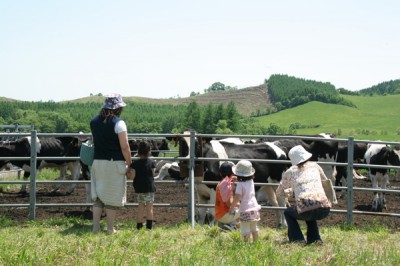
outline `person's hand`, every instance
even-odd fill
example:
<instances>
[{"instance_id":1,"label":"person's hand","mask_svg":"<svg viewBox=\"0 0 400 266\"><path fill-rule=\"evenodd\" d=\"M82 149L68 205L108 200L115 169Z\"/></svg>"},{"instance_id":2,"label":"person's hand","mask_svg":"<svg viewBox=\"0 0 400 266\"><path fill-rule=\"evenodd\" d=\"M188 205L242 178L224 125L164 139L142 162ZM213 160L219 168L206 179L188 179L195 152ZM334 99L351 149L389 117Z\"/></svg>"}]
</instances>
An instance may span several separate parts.
<instances>
[{"instance_id":1,"label":"person's hand","mask_svg":"<svg viewBox=\"0 0 400 266\"><path fill-rule=\"evenodd\" d=\"M126 171L126 175L128 179L133 179L133 171L129 166Z\"/></svg>"}]
</instances>

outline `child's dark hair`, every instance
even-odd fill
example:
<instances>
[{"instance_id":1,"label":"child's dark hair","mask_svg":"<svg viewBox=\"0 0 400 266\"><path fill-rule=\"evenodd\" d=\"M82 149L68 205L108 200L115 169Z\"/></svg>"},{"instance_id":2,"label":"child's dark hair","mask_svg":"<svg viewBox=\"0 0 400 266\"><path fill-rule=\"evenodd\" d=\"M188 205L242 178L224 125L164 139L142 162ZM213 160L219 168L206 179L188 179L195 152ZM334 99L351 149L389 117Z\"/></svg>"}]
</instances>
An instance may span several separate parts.
<instances>
[{"instance_id":1,"label":"child's dark hair","mask_svg":"<svg viewBox=\"0 0 400 266\"><path fill-rule=\"evenodd\" d=\"M237 180L240 182L243 182L248 181L254 179L254 175L250 175L252 176L237 176Z\"/></svg>"},{"instance_id":2,"label":"child's dark hair","mask_svg":"<svg viewBox=\"0 0 400 266\"><path fill-rule=\"evenodd\" d=\"M138 147L138 156L148 156L151 149L150 143L144 140L143 140L139 142Z\"/></svg>"}]
</instances>

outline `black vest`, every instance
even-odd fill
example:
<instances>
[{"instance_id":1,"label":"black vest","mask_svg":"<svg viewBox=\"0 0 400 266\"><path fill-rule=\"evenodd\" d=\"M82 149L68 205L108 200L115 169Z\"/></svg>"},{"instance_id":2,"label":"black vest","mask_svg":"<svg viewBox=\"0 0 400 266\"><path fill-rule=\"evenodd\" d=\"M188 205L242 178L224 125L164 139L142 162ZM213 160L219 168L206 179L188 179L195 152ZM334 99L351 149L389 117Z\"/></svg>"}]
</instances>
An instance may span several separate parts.
<instances>
[{"instance_id":1,"label":"black vest","mask_svg":"<svg viewBox=\"0 0 400 266\"><path fill-rule=\"evenodd\" d=\"M90 126L94 140L95 151L94 154L94 159L104 160L125 161L121 149L118 137L114 129L117 122L121 120L119 117L115 117L112 119L108 119L104 122L104 117L99 116L101 115L97 115L90 121Z\"/></svg>"}]
</instances>

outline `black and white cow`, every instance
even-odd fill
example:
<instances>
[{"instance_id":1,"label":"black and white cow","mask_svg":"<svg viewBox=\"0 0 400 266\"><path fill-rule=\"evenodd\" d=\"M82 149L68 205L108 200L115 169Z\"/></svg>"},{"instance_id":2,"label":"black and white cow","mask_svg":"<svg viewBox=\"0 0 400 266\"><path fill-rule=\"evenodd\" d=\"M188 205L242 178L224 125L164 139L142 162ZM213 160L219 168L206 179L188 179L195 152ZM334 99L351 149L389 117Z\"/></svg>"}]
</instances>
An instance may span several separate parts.
<instances>
[{"instance_id":1,"label":"black and white cow","mask_svg":"<svg viewBox=\"0 0 400 266\"><path fill-rule=\"evenodd\" d=\"M353 146L353 162L358 163L364 163L364 157L367 150L367 143L355 142ZM347 186L347 167L345 166L337 166L336 169L337 173L336 175L335 186ZM337 161L339 163L348 163L348 147L347 143L341 143L343 142L339 143ZM353 172L353 177L356 179L364 179L367 177L359 176L355 170Z\"/></svg>"},{"instance_id":2,"label":"black and white cow","mask_svg":"<svg viewBox=\"0 0 400 266\"><path fill-rule=\"evenodd\" d=\"M329 164L322 164L320 165L324 171L325 175L335 184L336 170L335 165L329 163L335 163L337 158L338 152L338 141L332 140L333 134L320 134L311 137L321 136L321 140L312 140L294 139L284 138L276 140L272 142L285 151L287 156L290 149L297 145L303 146L306 150L312 154L311 161L321 162L325 162ZM309 137L311 136L303 136L305 137Z\"/></svg>"},{"instance_id":3,"label":"black and white cow","mask_svg":"<svg viewBox=\"0 0 400 266\"><path fill-rule=\"evenodd\" d=\"M180 174L180 168L178 162L169 160L162 160L156 162L156 167L155 171L158 175L154 177L154 179L159 180L163 180L169 177L175 180L181 180L183 179Z\"/></svg>"},{"instance_id":4,"label":"black and white cow","mask_svg":"<svg viewBox=\"0 0 400 266\"><path fill-rule=\"evenodd\" d=\"M169 150L168 141L167 143L166 139L158 140L151 139L149 140L145 140L150 143L151 148L151 152L152 156L157 157L158 157L160 152ZM128 140L132 155L134 155L137 153L138 147L139 142L143 140L135 139Z\"/></svg>"},{"instance_id":5,"label":"black and white cow","mask_svg":"<svg viewBox=\"0 0 400 266\"><path fill-rule=\"evenodd\" d=\"M368 144L367 150L365 154L365 163L375 165L389 165L400 166L400 150L391 147L385 144ZM369 167L369 173L372 184L372 188L376 189L377 188L386 189L389 178L389 169L385 169L379 168ZM385 198L385 194L383 193L374 192L374 197L372 205L372 211L377 211L379 206L383 209L387 209Z\"/></svg>"},{"instance_id":6,"label":"black and white cow","mask_svg":"<svg viewBox=\"0 0 400 266\"><path fill-rule=\"evenodd\" d=\"M37 157L79 157L80 149L80 140L75 137L45 137L37 139L36 143ZM0 167L5 164L10 163L24 169L24 180L27 180L30 175L30 160L15 160L1 159L1 157L31 157L31 140L29 136L18 140L0 148ZM39 171L46 167L54 167L60 169L60 180L64 180L66 177L68 168L71 171L72 179L77 181L80 177L81 164L80 160L46 160L38 159L36 167ZM86 201L90 203L90 185L86 183ZM69 194L73 192L77 184L72 183L67 193ZM21 188L21 192L26 192L26 186L24 183ZM53 191L59 190L60 184L53 189Z\"/></svg>"}]
</instances>

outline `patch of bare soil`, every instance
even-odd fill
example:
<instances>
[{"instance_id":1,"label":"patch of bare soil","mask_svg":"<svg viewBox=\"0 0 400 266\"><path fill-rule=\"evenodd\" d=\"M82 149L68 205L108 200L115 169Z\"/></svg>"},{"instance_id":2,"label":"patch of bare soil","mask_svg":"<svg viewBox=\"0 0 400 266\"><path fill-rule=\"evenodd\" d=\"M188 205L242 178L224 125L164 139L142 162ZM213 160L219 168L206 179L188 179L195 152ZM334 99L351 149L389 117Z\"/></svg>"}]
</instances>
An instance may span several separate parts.
<instances>
[{"instance_id":1,"label":"patch of bare soil","mask_svg":"<svg viewBox=\"0 0 400 266\"><path fill-rule=\"evenodd\" d=\"M156 203L167 203L174 204L174 207L158 206L154 206L155 226L168 226L177 224L188 221L188 206L189 198L188 187L181 183L156 183L157 188L156 197ZM77 189L72 194L68 195L65 188L55 193L51 193L52 187L47 184L39 184L37 187L37 203L85 203L85 189L83 184L78 184ZM56 207L38 207L36 211L36 220L42 220L51 218L70 217L68 216L81 217L85 219L92 219L92 213L84 207L68 207L58 206ZM400 228L400 219L396 217L388 217L354 214L353 219L354 226L362 226L378 224L394 229ZM373 195L373 192L358 191L354 191L353 210L358 211L371 211ZM0 213L20 222L28 220L29 209L25 207L0 207ZM22 194L16 191L14 192L6 192L0 193L0 204L8 204L29 203L29 194ZM400 194L390 193L386 195L388 209L379 211L378 213L400 213L400 207L398 203L400 200ZM276 211L262 208L260 226L269 227L277 227ZM118 211L117 218L118 221L134 221L136 217L136 206L127 206ZM327 218L319 222L322 225L336 225L346 223L348 215L344 214L331 213ZM339 198L340 193L337 191L338 199L339 203L333 209L343 210L347 210L347 197ZM354 186L370 188L371 182L364 180L354 180ZM128 185L128 203L136 203L132 185ZM400 189L400 182L391 181L389 189Z\"/></svg>"}]
</instances>

